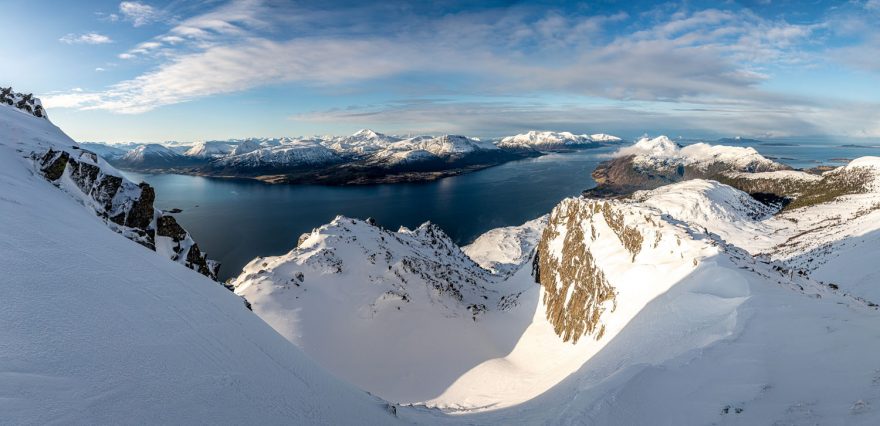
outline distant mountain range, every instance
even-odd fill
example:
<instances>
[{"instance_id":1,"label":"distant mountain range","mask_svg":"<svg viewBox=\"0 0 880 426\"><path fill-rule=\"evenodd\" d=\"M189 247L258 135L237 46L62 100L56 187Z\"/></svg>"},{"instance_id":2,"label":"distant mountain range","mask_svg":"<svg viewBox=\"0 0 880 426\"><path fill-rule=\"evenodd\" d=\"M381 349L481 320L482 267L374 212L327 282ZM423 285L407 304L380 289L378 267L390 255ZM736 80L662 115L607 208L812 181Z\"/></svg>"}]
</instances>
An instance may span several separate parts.
<instances>
[{"instance_id":1,"label":"distant mountain range","mask_svg":"<svg viewBox=\"0 0 880 426\"><path fill-rule=\"evenodd\" d=\"M565 132L533 131L492 141L487 141L458 135L397 137L365 129L348 136L333 136L306 138L261 138L206 141L189 144L180 143L111 145L100 143L83 143L82 147L97 153L113 165L126 170L179 173L212 176L254 178L273 183L312 183L336 185L382 183L431 180L491 166L513 160L537 156L549 151L593 148L623 142L621 138L605 134L577 135Z\"/></svg>"}]
</instances>

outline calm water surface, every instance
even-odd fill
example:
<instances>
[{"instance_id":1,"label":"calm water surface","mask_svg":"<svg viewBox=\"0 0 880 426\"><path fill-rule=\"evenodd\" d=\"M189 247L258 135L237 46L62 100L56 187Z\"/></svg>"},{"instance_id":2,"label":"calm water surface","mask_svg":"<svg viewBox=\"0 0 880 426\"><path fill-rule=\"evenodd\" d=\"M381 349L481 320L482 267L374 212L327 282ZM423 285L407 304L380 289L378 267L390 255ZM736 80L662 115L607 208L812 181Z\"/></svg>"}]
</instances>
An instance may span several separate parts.
<instances>
[{"instance_id":1,"label":"calm water surface","mask_svg":"<svg viewBox=\"0 0 880 426\"><path fill-rule=\"evenodd\" d=\"M484 232L495 227L517 225L547 213L563 198L576 195L595 184L589 174L614 149L605 148L561 154L553 154L509 163L472 173L427 183L340 187L305 185L270 185L248 180L229 180L177 175L150 175L127 173L134 181L145 180L157 189L156 207L163 209L180 208L183 212L175 215L210 257L222 262L220 276L223 280L236 275L246 263L255 257L282 254L295 247L298 236L332 220L338 214L359 218L373 217L386 228L396 229L400 226L415 227L427 220L439 224L458 244L467 244ZM754 147L761 153L797 168L814 167L821 164L840 165L844 160L866 155L880 155L880 147L853 148L825 141L785 140L770 142Z\"/></svg>"},{"instance_id":2,"label":"calm water surface","mask_svg":"<svg viewBox=\"0 0 880 426\"><path fill-rule=\"evenodd\" d=\"M300 235L330 221L338 214L358 218L373 217L382 226L396 230L399 226L416 227L427 220L439 224L459 245L468 243L487 230L502 226L517 225L547 213L563 198L576 195L595 184L589 174L611 149L602 149L556 154L508 163L480 171L427 183L337 187L306 185L271 185L248 180L232 180L176 175L125 174L135 181L145 180L156 188L156 207L162 209L180 208L184 211L175 216L211 258L222 261L220 276L223 280L238 274L243 266L255 257L282 254L294 248Z\"/></svg>"}]
</instances>

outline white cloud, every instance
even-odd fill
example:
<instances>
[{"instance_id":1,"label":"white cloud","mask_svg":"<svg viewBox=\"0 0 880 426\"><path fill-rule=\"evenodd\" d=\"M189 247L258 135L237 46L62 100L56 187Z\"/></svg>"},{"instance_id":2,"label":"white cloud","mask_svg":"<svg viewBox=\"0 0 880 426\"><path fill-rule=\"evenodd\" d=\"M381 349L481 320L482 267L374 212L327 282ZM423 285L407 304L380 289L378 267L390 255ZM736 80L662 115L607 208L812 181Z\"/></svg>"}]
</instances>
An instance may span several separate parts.
<instances>
[{"instance_id":1,"label":"white cloud","mask_svg":"<svg viewBox=\"0 0 880 426\"><path fill-rule=\"evenodd\" d=\"M147 4L136 1L124 1L119 4L119 11L125 20L130 21L134 27L138 27L152 23L160 19L161 13L153 7Z\"/></svg>"},{"instance_id":2,"label":"white cloud","mask_svg":"<svg viewBox=\"0 0 880 426\"><path fill-rule=\"evenodd\" d=\"M60 106L138 114L165 105L277 83L294 82L332 90L337 87L369 89L363 82L404 74L415 75L441 74L455 77L446 86L442 77L429 84L422 82L390 89L419 97L451 92L488 96L504 95L563 94L641 103L668 110L687 104L687 112L654 112L643 109L565 110L538 105L533 112L508 105L470 104L395 107L359 110L360 117L391 120L403 117L451 129L457 123L497 122L510 127L518 123L554 123L554 114L573 123L600 111L609 122L631 124L636 120L669 120L683 127L689 119L720 129L750 126L767 134L784 134L787 129L809 129L812 125L838 127L830 109L815 106L816 101L766 91L761 85L773 75L766 70L768 66L802 66L816 59L801 48L826 28L824 24L802 25L762 18L747 11L702 10L658 14L649 26L623 13L606 16L578 16L550 11L536 17L520 9L449 14L438 18L410 17L412 21L380 32L355 10L347 17L295 10L277 11L260 0L238 0L177 23L172 29L117 56L122 59L142 58L157 61L156 69L98 92L70 94L56 99ZM337 112L298 119L355 119ZM636 26L641 30L629 32L611 31L622 26ZM298 29L280 41L281 29ZM339 28L318 25L329 19ZM621 121L611 115L620 112Z\"/></svg>"},{"instance_id":3,"label":"white cloud","mask_svg":"<svg viewBox=\"0 0 880 426\"><path fill-rule=\"evenodd\" d=\"M867 0L864 5L865 9L871 10L880 11L880 0Z\"/></svg>"},{"instance_id":4,"label":"white cloud","mask_svg":"<svg viewBox=\"0 0 880 426\"><path fill-rule=\"evenodd\" d=\"M78 34L70 33L60 38L59 41L68 44L93 44L91 45L112 43L113 41L111 38L105 35L94 32L90 32L88 33Z\"/></svg>"},{"instance_id":5,"label":"white cloud","mask_svg":"<svg viewBox=\"0 0 880 426\"><path fill-rule=\"evenodd\" d=\"M96 67L95 70L97 72L102 72L106 71L106 69L101 67Z\"/></svg>"}]
</instances>

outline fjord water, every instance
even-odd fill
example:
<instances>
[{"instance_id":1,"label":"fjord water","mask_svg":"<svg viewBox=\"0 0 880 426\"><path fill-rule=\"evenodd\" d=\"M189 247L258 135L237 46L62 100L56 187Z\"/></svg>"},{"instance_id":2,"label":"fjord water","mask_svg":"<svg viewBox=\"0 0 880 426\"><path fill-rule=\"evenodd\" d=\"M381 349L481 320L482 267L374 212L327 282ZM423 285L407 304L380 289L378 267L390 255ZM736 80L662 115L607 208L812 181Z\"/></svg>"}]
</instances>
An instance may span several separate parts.
<instances>
[{"instance_id":1,"label":"fjord water","mask_svg":"<svg viewBox=\"0 0 880 426\"><path fill-rule=\"evenodd\" d=\"M174 215L211 258L221 261L220 280L236 276L244 265L255 257L282 254L294 248L300 235L330 221L338 214L361 219L372 217L382 226L394 230L401 226L415 227L426 221L435 222L459 244L466 244L487 230L503 226L518 225L547 213L563 198L576 195L595 184L589 174L613 148L602 148L562 154L554 154L512 162L471 173L423 183L336 187L309 185L272 185L250 180L217 179L192 176L125 173L134 181L144 180L156 188L156 207L165 210L180 208L182 212Z\"/></svg>"},{"instance_id":2,"label":"fjord water","mask_svg":"<svg viewBox=\"0 0 880 426\"><path fill-rule=\"evenodd\" d=\"M508 163L476 172L425 183L337 187L306 185L272 185L250 180L219 179L177 175L152 175L125 173L135 181L145 180L157 189L156 206L161 209L181 208L183 212L174 214L211 258L222 262L220 278L224 280L237 275L245 264L256 257L282 254L295 247L299 235L332 220L338 214L361 219L372 217L382 226L395 230L400 226L415 227L428 220L436 223L459 244L466 244L489 229L520 224L547 213L563 198L576 195L595 184L589 174L615 147L547 155ZM880 155L880 147L862 142L860 146L851 146L839 141L802 140L776 140L753 146L762 154L796 168L808 168L824 165L839 166L851 159L867 155Z\"/></svg>"}]
</instances>

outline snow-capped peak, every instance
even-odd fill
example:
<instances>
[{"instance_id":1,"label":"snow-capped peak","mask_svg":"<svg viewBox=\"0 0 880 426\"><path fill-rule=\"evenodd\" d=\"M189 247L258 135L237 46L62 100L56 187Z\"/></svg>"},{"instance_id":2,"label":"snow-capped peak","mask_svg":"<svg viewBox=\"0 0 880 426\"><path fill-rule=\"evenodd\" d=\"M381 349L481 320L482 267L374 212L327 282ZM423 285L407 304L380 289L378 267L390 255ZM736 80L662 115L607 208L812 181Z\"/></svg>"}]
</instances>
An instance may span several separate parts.
<instances>
[{"instance_id":1,"label":"snow-capped peak","mask_svg":"<svg viewBox=\"0 0 880 426\"><path fill-rule=\"evenodd\" d=\"M663 158L674 157L680 153L680 146L664 135L653 138L642 137L634 145L622 148L616 152L615 156L625 156L632 155L646 157L659 157Z\"/></svg>"},{"instance_id":2,"label":"snow-capped peak","mask_svg":"<svg viewBox=\"0 0 880 426\"><path fill-rule=\"evenodd\" d=\"M131 161L142 161L151 157L168 158L172 158L180 156L180 154L178 154L169 148L160 144L153 143L149 144L143 144L138 146L127 153L123 158L124 160Z\"/></svg>"},{"instance_id":3,"label":"snow-capped peak","mask_svg":"<svg viewBox=\"0 0 880 426\"><path fill-rule=\"evenodd\" d=\"M622 157L632 156L635 165L660 168L665 168L682 165L702 169L717 165L721 165L733 171L767 171L788 169L788 167L768 159L761 155L753 147L739 147L701 143L689 145L683 147L665 136L652 138L643 137L633 145L619 149L613 156Z\"/></svg>"},{"instance_id":4,"label":"snow-capped peak","mask_svg":"<svg viewBox=\"0 0 880 426\"><path fill-rule=\"evenodd\" d=\"M378 139L386 137L386 135L376 132L370 129L361 129L350 136L355 138L370 139Z\"/></svg>"}]
</instances>

